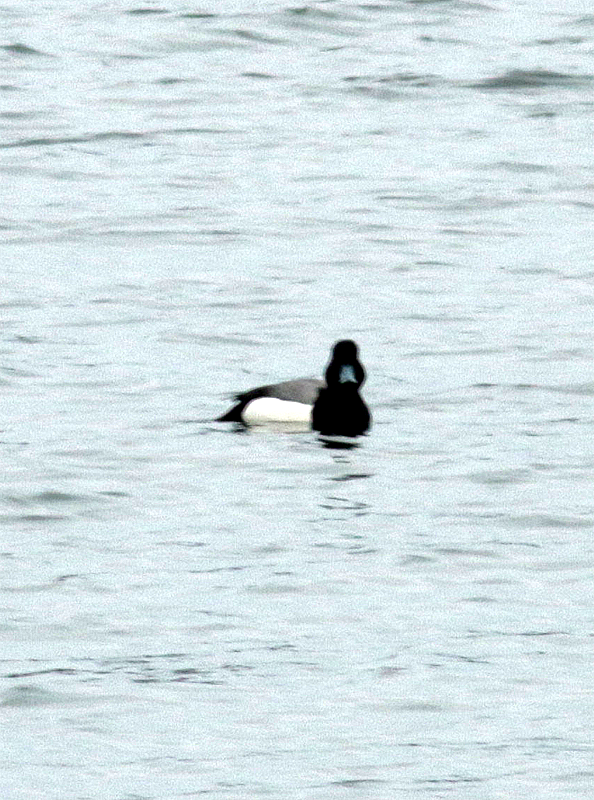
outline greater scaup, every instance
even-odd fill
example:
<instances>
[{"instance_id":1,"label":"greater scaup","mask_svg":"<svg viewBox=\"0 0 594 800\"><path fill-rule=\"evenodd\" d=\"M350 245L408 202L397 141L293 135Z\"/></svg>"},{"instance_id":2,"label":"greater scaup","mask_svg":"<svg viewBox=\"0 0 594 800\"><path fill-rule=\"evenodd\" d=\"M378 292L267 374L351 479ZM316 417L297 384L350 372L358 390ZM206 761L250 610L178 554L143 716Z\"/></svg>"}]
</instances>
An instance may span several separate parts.
<instances>
[{"instance_id":1,"label":"greater scaup","mask_svg":"<svg viewBox=\"0 0 594 800\"><path fill-rule=\"evenodd\" d=\"M358 359L358 347L352 340L341 340L334 345L330 361L325 373L325 381L314 379L299 379L263 386L235 395L236 404L217 421L238 422L247 426L281 422L310 424L312 428L324 435L353 437L365 433L370 425L370 413L358 391L365 379L365 371Z\"/></svg>"}]
</instances>

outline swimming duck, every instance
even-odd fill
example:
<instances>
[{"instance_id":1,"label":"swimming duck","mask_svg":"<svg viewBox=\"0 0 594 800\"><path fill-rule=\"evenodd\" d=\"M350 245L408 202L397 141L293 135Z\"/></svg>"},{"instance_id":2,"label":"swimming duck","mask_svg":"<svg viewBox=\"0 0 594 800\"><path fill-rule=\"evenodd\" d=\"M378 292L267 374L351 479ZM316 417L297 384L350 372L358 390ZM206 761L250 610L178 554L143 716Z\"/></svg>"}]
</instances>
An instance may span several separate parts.
<instances>
[{"instance_id":1,"label":"swimming duck","mask_svg":"<svg viewBox=\"0 0 594 800\"><path fill-rule=\"evenodd\" d=\"M262 386L235 395L236 404L217 420L225 422L238 422L248 426L282 422L310 424L313 430L319 431L322 435L354 437L365 433L370 425L370 413L358 391L365 379L365 371L358 358L358 348L353 340L341 340L334 345L325 374L325 381L314 379L300 379Z\"/></svg>"},{"instance_id":2,"label":"swimming duck","mask_svg":"<svg viewBox=\"0 0 594 800\"><path fill-rule=\"evenodd\" d=\"M358 346L350 339L343 339L334 345L324 381L313 378L304 378L261 386L235 395L236 404L219 418L218 422L239 422L246 426L281 422L309 424L315 430L326 436L359 436L370 428L371 417L359 390L365 379L365 371L358 357Z\"/></svg>"}]
</instances>

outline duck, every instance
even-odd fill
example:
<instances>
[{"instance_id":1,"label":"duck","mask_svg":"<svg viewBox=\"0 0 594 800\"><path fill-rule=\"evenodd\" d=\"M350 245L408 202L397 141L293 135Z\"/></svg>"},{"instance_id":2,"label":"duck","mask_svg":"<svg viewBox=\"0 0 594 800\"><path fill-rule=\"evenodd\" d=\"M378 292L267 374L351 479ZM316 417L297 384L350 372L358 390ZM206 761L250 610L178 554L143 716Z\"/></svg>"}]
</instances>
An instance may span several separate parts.
<instances>
[{"instance_id":1,"label":"duck","mask_svg":"<svg viewBox=\"0 0 594 800\"><path fill-rule=\"evenodd\" d=\"M325 373L325 380L305 378L261 386L235 395L235 404L216 421L235 422L247 427L275 423L289 423L306 425L326 436L356 437L367 432L371 423L371 415L359 391L366 378L366 373L358 357L358 346L354 341L345 339L334 343Z\"/></svg>"}]
</instances>

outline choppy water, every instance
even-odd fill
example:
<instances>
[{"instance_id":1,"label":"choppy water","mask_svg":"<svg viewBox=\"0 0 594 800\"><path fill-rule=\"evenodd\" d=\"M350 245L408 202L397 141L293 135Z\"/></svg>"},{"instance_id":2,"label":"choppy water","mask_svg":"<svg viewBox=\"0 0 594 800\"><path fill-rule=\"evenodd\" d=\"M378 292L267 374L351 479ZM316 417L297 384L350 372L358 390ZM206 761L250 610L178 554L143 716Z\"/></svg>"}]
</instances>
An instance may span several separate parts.
<instances>
[{"instance_id":1,"label":"choppy water","mask_svg":"<svg viewBox=\"0 0 594 800\"><path fill-rule=\"evenodd\" d=\"M3 800L171 800L192 797L309 799L414 797L472 799L591 797L593 777L594 292L593 241L594 16L590 2L310 2L94 3L57 1L3 5L0 173L1 472L0 763ZM356 451L325 450L311 434L239 433L209 421L225 409L228 394L267 381L321 373L333 340L355 337L369 376L364 395L374 414L375 428Z\"/></svg>"}]
</instances>

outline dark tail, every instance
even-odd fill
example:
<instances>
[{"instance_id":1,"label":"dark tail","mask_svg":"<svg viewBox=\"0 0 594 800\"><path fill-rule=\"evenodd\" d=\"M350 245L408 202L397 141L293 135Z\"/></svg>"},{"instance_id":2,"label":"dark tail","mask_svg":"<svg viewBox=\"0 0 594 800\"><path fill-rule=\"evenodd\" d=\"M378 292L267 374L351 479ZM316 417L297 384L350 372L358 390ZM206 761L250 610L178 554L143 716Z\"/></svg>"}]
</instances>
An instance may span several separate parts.
<instances>
[{"instance_id":1,"label":"dark tail","mask_svg":"<svg viewBox=\"0 0 594 800\"><path fill-rule=\"evenodd\" d=\"M241 416L241 412L244 404L237 404L228 411L223 415L216 419L215 421L226 422L242 422Z\"/></svg>"}]
</instances>

